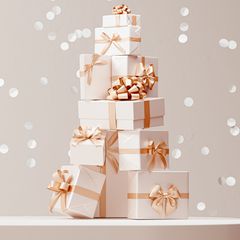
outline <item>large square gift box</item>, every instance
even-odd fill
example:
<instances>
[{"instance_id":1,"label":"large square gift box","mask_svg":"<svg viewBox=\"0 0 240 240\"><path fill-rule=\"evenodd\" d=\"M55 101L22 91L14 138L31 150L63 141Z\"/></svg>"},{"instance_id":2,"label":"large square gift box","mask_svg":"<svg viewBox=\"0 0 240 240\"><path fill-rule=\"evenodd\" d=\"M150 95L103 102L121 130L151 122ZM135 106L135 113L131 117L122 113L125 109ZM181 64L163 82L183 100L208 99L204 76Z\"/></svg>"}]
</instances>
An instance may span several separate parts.
<instances>
[{"instance_id":1,"label":"large square gift box","mask_svg":"<svg viewBox=\"0 0 240 240\"><path fill-rule=\"evenodd\" d=\"M76 218L93 218L97 208L101 193L105 180L105 175L91 170L85 167L72 165L61 166L61 170L59 170L53 174L53 181L49 184L48 189L54 192L50 204L50 211L63 214L69 215Z\"/></svg>"},{"instance_id":2,"label":"large square gift box","mask_svg":"<svg viewBox=\"0 0 240 240\"><path fill-rule=\"evenodd\" d=\"M107 97L107 91L111 86L111 57L107 56L101 56L97 54L80 54L80 95L81 99L106 99Z\"/></svg>"},{"instance_id":3,"label":"large square gift box","mask_svg":"<svg viewBox=\"0 0 240 240\"><path fill-rule=\"evenodd\" d=\"M165 169L169 167L169 163L168 156L169 154L168 131L161 130L155 129L142 129L144 130L124 131L119 131L119 165L120 171L145 170L158 170Z\"/></svg>"},{"instance_id":4,"label":"large square gift box","mask_svg":"<svg viewBox=\"0 0 240 240\"><path fill-rule=\"evenodd\" d=\"M87 125L93 127L98 126L102 129L133 130L139 128L146 128L159 126L163 125L163 121L165 112L164 103L164 98L146 98L141 100L129 101L113 101L107 100L85 101L78 101L78 110L80 125Z\"/></svg>"},{"instance_id":5,"label":"large square gift box","mask_svg":"<svg viewBox=\"0 0 240 240\"><path fill-rule=\"evenodd\" d=\"M188 172L174 171L155 171L151 172L145 171L132 171L128 173L128 218L137 219L184 219L188 217L189 191L189 177Z\"/></svg>"},{"instance_id":6,"label":"large square gift box","mask_svg":"<svg viewBox=\"0 0 240 240\"><path fill-rule=\"evenodd\" d=\"M121 27L95 28L95 52L96 54L113 56L114 55L139 55L140 53L140 45L141 41L140 32L140 28L137 26L123 26L125 27Z\"/></svg>"}]
</instances>

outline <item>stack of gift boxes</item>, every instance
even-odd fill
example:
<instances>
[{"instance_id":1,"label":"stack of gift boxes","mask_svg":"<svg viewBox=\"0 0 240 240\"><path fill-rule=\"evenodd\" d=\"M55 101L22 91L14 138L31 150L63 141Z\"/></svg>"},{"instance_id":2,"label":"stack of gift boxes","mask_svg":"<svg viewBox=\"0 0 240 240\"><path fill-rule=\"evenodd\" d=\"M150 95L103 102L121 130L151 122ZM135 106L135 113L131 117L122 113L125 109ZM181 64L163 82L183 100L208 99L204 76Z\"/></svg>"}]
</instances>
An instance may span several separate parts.
<instances>
[{"instance_id":1,"label":"stack of gift boxes","mask_svg":"<svg viewBox=\"0 0 240 240\"><path fill-rule=\"evenodd\" d=\"M189 197L188 184L189 177L188 172L178 171L169 171L169 154L168 131L162 130L153 127L163 126L164 120L164 99L158 96L158 58L153 57L141 56L140 50L141 36L140 15L132 14L127 5L120 5L113 8L113 15L103 16L103 27L95 29L95 54L80 54L80 78L81 98L78 104L79 127L75 129L70 144L70 165L63 166L53 174L53 179L48 188L54 192L50 204L50 210L79 218L107 217L111 218L116 217L139 219L156 219L167 218L182 219L188 217L188 201Z\"/></svg>"}]
</instances>

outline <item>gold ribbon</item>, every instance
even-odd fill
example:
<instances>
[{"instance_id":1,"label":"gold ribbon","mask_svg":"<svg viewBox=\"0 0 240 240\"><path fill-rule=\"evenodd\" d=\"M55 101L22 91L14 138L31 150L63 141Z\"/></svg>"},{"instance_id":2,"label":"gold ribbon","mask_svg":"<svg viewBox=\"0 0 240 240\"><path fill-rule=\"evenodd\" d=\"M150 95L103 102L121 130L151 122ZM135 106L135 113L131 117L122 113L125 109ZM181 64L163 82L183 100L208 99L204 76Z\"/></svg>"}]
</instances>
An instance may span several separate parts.
<instances>
[{"instance_id":1,"label":"gold ribbon","mask_svg":"<svg viewBox=\"0 0 240 240\"><path fill-rule=\"evenodd\" d=\"M112 130L118 129L117 128L116 111L116 105L114 101L109 101L108 104L108 111L109 117L108 115L109 124L109 128Z\"/></svg>"},{"instance_id":2,"label":"gold ribbon","mask_svg":"<svg viewBox=\"0 0 240 240\"><path fill-rule=\"evenodd\" d=\"M101 141L104 137L104 136L103 132L98 128L100 127L89 128L85 126L79 126L78 128L74 129L74 133L71 142L71 144L74 146L78 145L79 143L88 140L90 140L92 143L97 144L100 139Z\"/></svg>"},{"instance_id":3,"label":"gold ribbon","mask_svg":"<svg viewBox=\"0 0 240 240\"><path fill-rule=\"evenodd\" d=\"M96 65L103 65L107 64L107 61L102 60L100 59L101 55L95 54L94 53L92 59L91 63L87 64L84 65L83 71L80 70L80 77L86 76L87 74L87 84L90 85L91 85L92 79L93 67Z\"/></svg>"},{"instance_id":4,"label":"gold ribbon","mask_svg":"<svg viewBox=\"0 0 240 240\"><path fill-rule=\"evenodd\" d=\"M149 100L145 100L144 103L144 128L149 128L150 126L150 104Z\"/></svg>"},{"instance_id":5,"label":"gold ribbon","mask_svg":"<svg viewBox=\"0 0 240 240\"><path fill-rule=\"evenodd\" d=\"M127 5L123 4L115 6L114 5L112 12L114 14L130 14L131 12L131 11L128 7Z\"/></svg>"},{"instance_id":6,"label":"gold ribbon","mask_svg":"<svg viewBox=\"0 0 240 240\"><path fill-rule=\"evenodd\" d=\"M48 185L48 189L54 192L55 194L53 195L49 205L49 209L51 213L53 209L59 199L60 199L61 203L61 208L63 212L66 211L66 207L67 197L68 193L73 192L77 194L94 200L99 201L100 196L101 195L97 193L88 189L81 187L77 185L73 185L71 184L72 180L73 179L71 175L66 178L66 174L68 174L68 170L57 170L53 175L53 181Z\"/></svg>"},{"instance_id":7,"label":"gold ribbon","mask_svg":"<svg viewBox=\"0 0 240 240\"><path fill-rule=\"evenodd\" d=\"M106 98L113 100L136 100L144 98L147 95L145 89L144 85L139 81L138 82L138 78L134 77L120 77L119 79L112 83L113 87L108 90L109 96Z\"/></svg>"}]
</instances>

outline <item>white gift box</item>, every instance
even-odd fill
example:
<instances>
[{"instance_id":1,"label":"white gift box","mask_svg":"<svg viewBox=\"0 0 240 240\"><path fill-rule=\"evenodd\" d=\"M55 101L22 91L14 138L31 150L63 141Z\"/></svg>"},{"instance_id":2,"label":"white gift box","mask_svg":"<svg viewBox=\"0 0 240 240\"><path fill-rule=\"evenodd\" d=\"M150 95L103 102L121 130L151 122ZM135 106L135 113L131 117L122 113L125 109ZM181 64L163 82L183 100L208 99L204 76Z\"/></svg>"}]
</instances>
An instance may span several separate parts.
<instances>
[{"instance_id":1,"label":"white gift box","mask_svg":"<svg viewBox=\"0 0 240 240\"><path fill-rule=\"evenodd\" d=\"M112 56L112 81L116 80L117 78L122 77L130 76L130 77L138 75L142 75L141 70L141 69L145 69L147 70L151 65L153 66L155 75L158 76L158 58L154 57L146 56L147 57L141 56L135 56L129 55L131 56ZM154 83L152 90L148 89L147 96L150 97L158 97L158 90L159 86L158 81Z\"/></svg>"},{"instance_id":2,"label":"white gift box","mask_svg":"<svg viewBox=\"0 0 240 240\"><path fill-rule=\"evenodd\" d=\"M124 27L120 27L100 28L95 28L95 53L102 55L129 55L127 54L135 55L139 55L140 53L140 44L141 40L140 35L140 28L136 26L128 26Z\"/></svg>"},{"instance_id":3,"label":"white gift box","mask_svg":"<svg viewBox=\"0 0 240 240\"><path fill-rule=\"evenodd\" d=\"M81 99L106 99L108 90L111 86L111 57L107 56L102 56L95 54L80 54L80 95Z\"/></svg>"},{"instance_id":4,"label":"white gift box","mask_svg":"<svg viewBox=\"0 0 240 240\"><path fill-rule=\"evenodd\" d=\"M137 219L184 219L188 218L189 202L189 173L181 171L155 171L151 172L147 171L129 171L128 174L128 218Z\"/></svg>"},{"instance_id":5,"label":"white gift box","mask_svg":"<svg viewBox=\"0 0 240 240\"><path fill-rule=\"evenodd\" d=\"M129 101L113 101L107 100L85 101L78 101L78 112L80 121L80 125L86 125L91 127L97 126L103 129L133 130L140 128L147 128L151 127L162 126L165 112L164 103L164 98L146 98L141 100Z\"/></svg>"},{"instance_id":6,"label":"white gift box","mask_svg":"<svg viewBox=\"0 0 240 240\"><path fill-rule=\"evenodd\" d=\"M140 26L141 24L140 20L141 16L140 15L132 14L116 14L114 15L104 15L103 18L103 27L117 27L133 25L134 26Z\"/></svg>"},{"instance_id":7,"label":"white gift box","mask_svg":"<svg viewBox=\"0 0 240 240\"><path fill-rule=\"evenodd\" d=\"M143 170L160 170L169 167L168 162L169 162L168 155L169 150L168 147L169 143L168 142L168 131L159 130L155 129L142 129L144 130L126 131L119 131L119 167L120 171Z\"/></svg>"}]
</instances>

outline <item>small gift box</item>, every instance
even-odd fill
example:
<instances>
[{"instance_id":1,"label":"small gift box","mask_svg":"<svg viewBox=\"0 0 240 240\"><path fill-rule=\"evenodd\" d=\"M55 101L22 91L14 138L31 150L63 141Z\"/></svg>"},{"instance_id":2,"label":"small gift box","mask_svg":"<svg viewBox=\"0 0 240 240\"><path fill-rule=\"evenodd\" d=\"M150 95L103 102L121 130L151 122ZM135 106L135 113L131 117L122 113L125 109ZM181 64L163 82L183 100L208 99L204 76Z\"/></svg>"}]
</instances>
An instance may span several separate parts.
<instances>
[{"instance_id":1,"label":"small gift box","mask_svg":"<svg viewBox=\"0 0 240 240\"><path fill-rule=\"evenodd\" d=\"M107 15L103 16L103 27L119 27L132 25L133 26L139 26L141 25L140 18L141 18L140 15L132 14L115 14L113 15Z\"/></svg>"},{"instance_id":2,"label":"small gift box","mask_svg":"<svg viewBox=\"0 0 240 240\"><path fill-rule=\"evenodd\" d=\"M69 215L76 218L93 218L96 211L101 192L105 181L105 175L91 170L84 167L78 166L69 165L67 166L62 166L60 171L59 170L53 174L53 181L49 184L48 189L54 192L51 199L49 207L50 211L60 213L65 215Z\"/></svg>"},{"instance_id":3,"label":"small gift box","mask_svg":"<svg viewBox=\"0 0 240 240\"><path fill-rule=\"evenodd\" d=\"M142 171L138 172L136 171L132 171L128 173L128 218L137 219L184 219L188 217L189 191L189 177L188 172L166 171L152 171L154 172Z\"/></svg>"},{"instance_id":4,"label":"small gift box","mask_svg":"<svg viewBox=\"0 0 240 240\"><path fill-rule=\"evenodd\" d=\"M121 77L135 78L137 77L140 82L143 83L144 87L147 88L147 96L150 97L158 97L158 58L154 57L134 56L130 55L132 56L112 56L112 81L113 83Z\"/></svg>"},{"instance_id":5,"label":"small gift box","mask_svg":"<svg viewBox=\"0 0 240 240\"><path fill-rule=\"evenodd\" d=\"M107 95L107 91L111 86L111 57L107 56L101 56L97 54L80 54L80 93L81 99L106 99Z\"/></svg>"},{"instance_id":6,"label":"small gift box","mask_svg":"<svg viewBox=\"0 0 240 240\"><path fill-rule=\"evenodd\" d=\"M148 129L143 130L127 131L120 131L118 135L119 135L119 167L120 171L143 170L150 170L148 171L154 170L167 169L169 160L168 159L169 152L168 143L168 131Z\"/></svg>"},{"instance_id":7,"label":"small gift box","mask_svg":"<svg viewBox=\"0 0 240 240\"><path fill-rule=\"evenodd\" d=\"M102 55L129 55L127 54L135 55L139 55L140 53L140 44L141 40L140 35L140 28L136 26L127 26L126 27L122 27L100 28L96 28L95 31L95 53Z\"/></svg>"},{"instance_id":8,"label":"small gift box","mask_svg":"<svg viewBox=\"0 0 240 240\"><path fill-rule=\"evenodd\" d=\"M78 101L78 112L80 121L80 125L98 126L102 129L110 129L129 130L133 130L139 128L147 128L152 127L159 126L163 125L163 120L165 111L164 106L164 98L144 98L146 99L131 101L113 101L107 100L85 101Z\"/></svg>"}]
</instances>

